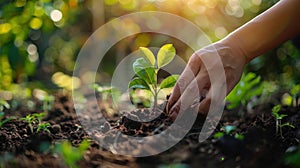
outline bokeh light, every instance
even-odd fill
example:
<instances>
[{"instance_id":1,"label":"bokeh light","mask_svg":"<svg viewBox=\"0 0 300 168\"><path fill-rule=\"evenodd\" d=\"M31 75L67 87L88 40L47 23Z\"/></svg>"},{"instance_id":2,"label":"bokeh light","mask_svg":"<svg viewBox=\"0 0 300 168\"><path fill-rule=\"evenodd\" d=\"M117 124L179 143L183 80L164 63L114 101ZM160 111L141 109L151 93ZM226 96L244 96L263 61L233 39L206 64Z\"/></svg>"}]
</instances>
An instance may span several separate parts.
<instances>
[{"instance_id":1,"label":"bokeh light","mask_svg":"<svg viewBox=\"0 0 300 168\"><path fill-rule=\"evenodd\" d=\"M62 19L63 15L61 11L54 9L56 10L51 11L50 15L51 19L55 22L58 22Z\"/></svg>"}]
</instances>

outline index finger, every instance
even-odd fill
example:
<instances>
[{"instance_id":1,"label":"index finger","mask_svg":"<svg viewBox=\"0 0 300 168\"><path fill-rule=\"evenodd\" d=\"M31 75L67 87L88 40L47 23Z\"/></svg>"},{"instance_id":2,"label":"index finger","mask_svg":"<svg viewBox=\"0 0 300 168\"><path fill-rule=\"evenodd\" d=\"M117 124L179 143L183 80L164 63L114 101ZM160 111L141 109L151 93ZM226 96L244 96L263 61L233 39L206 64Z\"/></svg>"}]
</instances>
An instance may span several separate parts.
<instances>
[{"instance_id":1,"label":"index finger","mask_svg":"<svg viewBox=\"0 0 300 168\"><path fill-rule=\"evenodd\" d=\"M168 101L167 107L167 111L169 111L172 107L179 99L184 90L186 89L193 79L195 79L196 74L200 71L201 64L201 60L199 56L195 54L190 58L190 59L182 74L180 76L174 87L173 91Z\"/></svg>"}]
</instances>

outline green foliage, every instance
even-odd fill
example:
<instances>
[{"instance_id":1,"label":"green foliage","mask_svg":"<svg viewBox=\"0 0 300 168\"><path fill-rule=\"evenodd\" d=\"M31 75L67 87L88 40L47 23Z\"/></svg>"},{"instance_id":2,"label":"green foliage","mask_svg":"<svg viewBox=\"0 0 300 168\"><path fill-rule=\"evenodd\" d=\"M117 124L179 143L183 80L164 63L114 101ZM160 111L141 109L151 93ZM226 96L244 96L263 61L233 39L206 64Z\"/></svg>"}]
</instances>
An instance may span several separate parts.
<instances>
[{"instance_id":1,"label":"green foliage","mask_svg":"<svg viewBox=\"0 0 300 168\"><path fill-rule=\"evenodd\" d=\"M22 118L19 119L21 120L25 120L23 121L27 122L31 132L32 134L34 131L33 124L36 122L35 117L34 117L30 114L28 114L28 115Z\"/></svg>"},{"instance_id":2,"label":"green foliage","mask_svg":"<svg viewBox=\"0 0 300 168\"><path fill-rule=\"evenodd\" d=\"M32 114L32 117L37 120L39 124L42 123L42 119L46 117L47 113L46 115L46 112L42 112L40 113L36 113Z\"/></svg>"},{"instance_id":3,"label":"green foliage","mask_svg":"<svg viewBox=\"0 0 300 168\"><path fill-rule=\"evenodd\" d=\"M138 58L133 64L133 69L136 75L136 77L131 80L127 86L131 89L142 89L150 91L152 93L154 100L154 107L157 107L157 103L158 93L163 89L170 88L174 86L179 76L177 75L172 75L163 80L160 84L158 84L157 79L157 77L159 69L168 64L173 60L176 54L175 48L174 48L172 44L167 44L163 46L162 46L158 52L157 56L157 60L151 51L147 48L143 47L140 47L140 51L143 56L142 58Z\"/></svg>"},{"instance_id":4,"label":"green foliage","mask_svg":"<svg viewBox=\"0 0 300 168\"><path fill-rule=\"evenodd\" d=\"M159 69L164 66L170 63L173 59L176 54L175 48L174 48L172 44L167 44L163 46L162 46L157 55L157 68Z\"/></svg>"},{"instance_id":5,"label":"green foliage","mask_svg":"<svg viewBox=\"0 0 300 168\"><path fill-rule=\"evenodd\" d=\"M230 93L226 98L226 99L229 103L230 104L226 107L229 109L233 109L236 108L241 105L246 105L248 101L250 101L252 97L261 95L263 92L264 87L262 83L261 82L261 78L254 73L250 72L245 75L243 75L240 81Z\"/></svg>"},{"instance_id":6,"label":"green foliage","mask_svg":"<svg viewBox=\"0 0 300 168\"><path fill-rule=\"evenodd\" d=\"M37 124L38 124L38 127L36 132L38 132L42 129L45 128L45 129L49 127L47 123L42 123L42 119L46 116L46 113L44 112L40 113L29 114L26 116L22 118L19 119L22 120L28 123L28 125L30 129L31 133L34 133L34 125ZM40 129L38 128L41 127Z\"/></svg>"},{"instance_id":7,"label":"green foliage","mask_svg":"<svg viewBox=\"0 0 300 168\"><path fill-rule=\"evenodd\" d=\"M52 125L49 123L39 123L37 129L37 133L41 131L42 131L50 133L50 130L48 128Z\"/></svg>"},{"instance_id":8,"label":"green foliage","mask_svg":"<svg viewBox=\"0 0 300 168\"><path fill-rule=\"evenodd\" d=\"M237 127L232 125L225 125L227 126L223 126L221 129L222 132L216 132L213 137L216 139L218 139L224 136L225 135L229 135L234 136L234 138L241 140L245 139L243 138L245 137L241 134L237 133L232 133L236 131Z\"/></svg>"},{"instance_id":9,"label":"green foliage","mask_svg":"<svg viewBox=\"0 0 300 168\"><path fill-rule=\"evenodd\" d=\"M79 144L78 148L73 147L71 143L67 141L61 142L63 143L57 144L55 145L54 152L59 153L62 157L67 166L71 168L78 168L77 163L78 161L82 159L85 152L86 152L90 145L90 143L88 140L84 140Z\"/></svg>"},{"instance_id":10,"label":"green foliage","mask_svg":"<svg viewBox=\"0 0 300 168\"><path fill-rule=\"evenodd\" d=\"M277 119L275 120L280 120L287 116L286 114L279 114L279 113L281 109L281 105L277 105L272 108L272 112L273 116Z\"/></svg>"},{"instance_id":11,"label":"green foliage","mask_svg":"<svg viewBox=\"0 0 300 168\"><path fill-rule=\"evenodd\" d=\"M147 48L143 47L140 47L140 50L142 54L143 54L145 59L149 62L147 63L150 63L151 66L155 66L155 64L156 60L154 55L153 55L152 51Z\"/></svg>"},{"instance_id":12,"label":"green foliage","mask_svg":"<svg viewBox=\"0 0 300 168\"><path fill-rule=\"evenodd\" d=\"M283 133L282 128L284 127L288 127L295 128L294 125L290 124L289 122L282 124L282 119L287 116L289 115L283 114L279 114L279 113L281 109L281 105L277 105L272 108L272 113L276 120L276 132L277 136L279 131L281 138L285 138L283 137Z\"/></svg>"},{"instance_id":13,"label":"green foliage","mask_svg":"<svg viewBox=\"0 0 300 168\"><path fill-rule=\"evenodd\" d=\"M294 85L291 90L291 94L294 96L299 95L300 93L300 84L296 84L298 85Z\"/></svg>"},{"instance_id":14,"label":"green foliage","mask_svg":"<svg viewBox=\"0 0 300 168\"><path fill-rule=\"evenodd\" d=\"M80 28L80 25L74 25L75 21L82 22L82 19L78 20L73 18L78 18L79 13L84 8L83 1L63 0L15 0L13 1L1 1L0 18L0 90L7 90L11 91L14 89L11 85L15 84L26 83L36 78L27 79L30 77L35 77L37 71L41 70L48 69L50 64L55 72L58 69L71 71L73 68L74 62L73 58L80 46L81 41L78 37L82 35L82 31L66 31L65 29L72 27ZM43 66L39 66L42 62ZM37 83L41 83L39 80Z\"/></svg>"}]
</instances>

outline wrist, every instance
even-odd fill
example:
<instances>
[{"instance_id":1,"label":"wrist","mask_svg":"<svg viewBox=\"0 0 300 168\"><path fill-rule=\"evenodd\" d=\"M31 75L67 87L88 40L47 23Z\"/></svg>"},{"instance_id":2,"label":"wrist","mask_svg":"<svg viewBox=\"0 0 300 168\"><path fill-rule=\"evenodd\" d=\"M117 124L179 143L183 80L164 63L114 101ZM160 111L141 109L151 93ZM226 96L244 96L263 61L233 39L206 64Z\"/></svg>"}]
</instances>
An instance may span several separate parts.
<instances>
[{"instance_id":1,"label":"wrist","mask_svg":"<svg viewBox=\"0 0 300 168\"><path fill-rule=\"evenodd\" d=\"M227 37L223 39L215 43L215 44L219 49L219 47L226 48L230 51L227 53L231 53L231 55L235 58L233 59L239 60L240 63L244 65L251 61L252 60L251 58L243 48L240 42L241 41L234 37Z\"/></svg>"},{"instance_id":2,"label":"wrist","mask_svg":"<svg viewBox=\"0 0 300 168\"><path fill-rule=\"evenodd\" d=\"M245 46L244 42L238 37L232 34L228 36L220 41L222 43L232 49L233 52L237 53L236 56L241 57L241 59L243 59L245 64L248 64L254 57L247 49Z\"/></svg>"}]
</instances>

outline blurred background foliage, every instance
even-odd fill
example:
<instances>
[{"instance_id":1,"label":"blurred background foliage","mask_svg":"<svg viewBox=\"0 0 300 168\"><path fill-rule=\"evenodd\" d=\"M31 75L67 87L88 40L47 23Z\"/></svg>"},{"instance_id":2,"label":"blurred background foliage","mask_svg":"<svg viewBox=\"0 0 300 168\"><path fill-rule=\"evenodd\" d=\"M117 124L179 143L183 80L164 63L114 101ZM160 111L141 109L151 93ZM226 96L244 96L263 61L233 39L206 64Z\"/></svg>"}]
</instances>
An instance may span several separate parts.
<instances>
[{"instance_id":1,"label":"blurred background foliage","mask_svg":"<svg viewBox=\"0 0 300 168\"><path fill-rule=\"evenodd\" d=\"M8 100L14 97L27 97L35 93L33 89L42 89L48 91L60 88L66 90L72 90L72 73L76 58L81 47L90 35L99 27L109 21L122 15L138 11L160 11L172 13L183 17L191 21L201 28L214 42L226 36L226 35L273 5L277 0L153 0L1 0L0 5L0 97ZM267 80L275 81L276 84L289 88L299 81L300 73L300 61L299 52L294 44L296 40L287 42L251 62L244 71L254 72ZM124 57L136 50L141 46L160 46L166 43L173 43L179 56L187 60L193 52L184 44L178 40L164 35L147 33L142 33L125 39L116 44L104 57L104 63L99 66L102 72L97 75L97 80L104 83L108 82L107 78L111 75L118 62ZM80 80L76 78L74 87L80 87ZM136 26L134 22L127 23Z\"/></svg>"}]
</instances>

